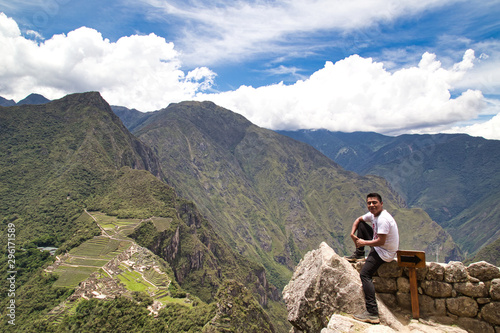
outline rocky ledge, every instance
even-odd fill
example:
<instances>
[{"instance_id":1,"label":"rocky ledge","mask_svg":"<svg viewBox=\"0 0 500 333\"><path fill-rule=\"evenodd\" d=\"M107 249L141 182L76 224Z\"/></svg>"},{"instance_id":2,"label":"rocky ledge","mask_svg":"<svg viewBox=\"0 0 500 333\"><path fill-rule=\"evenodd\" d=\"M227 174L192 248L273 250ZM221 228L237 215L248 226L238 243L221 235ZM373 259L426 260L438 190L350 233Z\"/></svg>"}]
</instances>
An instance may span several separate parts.
<instances>
[{"instance_id":1,"label":"rocky ledge","mask_svg":"<svg viewBox=\"0 0 500 333\"><path fill-rule=\"evenodd\" d=\"M364 299L358 271L360 267L359 263L353 266L345 259L336 254L326 243L322 243L318 249L308 252L297 266L290 282L283 290L283 295L288 311L288 320L293 326L291 332L297 333L302 332L318 333L351 332L458 332L486 332L500 332L500 327L495 323L487 322L479 311L475 318L458 316L451 305L456 301L462 301L464 285L468 283L485 284L490 290L490 297L480 297L482 303L488 298L490 307L500 305L496 300L497 287L500 281L500 269L487 263L473 264L466 269L462 263L452 262L446 265L433 263L428 263L426 268L417 272L419 281L419 301L425 300L425 311L431 298L436 298L436 304L445 304L445 310L450 303L450 310L443 315L444 321L434 319L433 313L424 313L419 320L411 320L411 311L396 302L386 303L388 299L395 300L400 299L409 301L409 290L403 280L405 271L394 262L383 266L385 271L390 270L395 287L394 294L400 295L388 297L388 290L381 292L377 288L385 285L380 281L388 273L379 271L379 276L375 278L378 302L381 321L380 325L365 324L352 319L352 315L364 311ZM452 284L454 291L450 294L454 299L450 301L438 296L428 295L428 291L434 288L427 288L434 276ZM484 282L479 271L487 273L489 281ZM407 291L408 297L401 297ZM397 286L401 286L404 290L399 290Z\"/></svg>"}]
</instances>

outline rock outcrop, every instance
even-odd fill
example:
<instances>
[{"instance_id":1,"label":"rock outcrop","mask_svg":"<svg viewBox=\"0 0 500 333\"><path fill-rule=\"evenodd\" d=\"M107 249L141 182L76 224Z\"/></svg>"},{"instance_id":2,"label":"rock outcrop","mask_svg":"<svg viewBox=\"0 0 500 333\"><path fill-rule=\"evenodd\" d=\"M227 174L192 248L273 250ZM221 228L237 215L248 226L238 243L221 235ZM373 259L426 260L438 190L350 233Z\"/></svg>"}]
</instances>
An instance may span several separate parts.
<instances>
[{"instance_id":1,"label":"rock outcrop","mask_svg":"<svg viewBox=\"0 0 500 333\"><path fill-rule=\"evenodd\" d=\"M308 252L298 265L289 284L283 289L283 295L288 311L288 320L293 326L295 332L307 332L316 333L327 327L332 315L341 313L350 314L360 313L365 310L364 299L359 274L349 262L335 253L333 249L323 242L319 249ZM403 326L380 300L379 303L379 310L382 323L396 330L401 330Z\"/></svg>"},{"instance_id":2,"label":"rock outcrop","mask_svg":"<svg viewBox=\"0 0 500 333\"><path fill-rule=\"evenodd\" d=\"M255 299L251 292L241 283L234 280L225 280L223 284L219 289L216 297L217 301L217 309L215 317L208 323L205 326L202 331L204 333L234 332L272 333L276 332L272 321Z\"/></svg>"},{"instance_id":3,"label":"rock outcrop","mask_svg":"<svg viewBox=\"0 0 500 333\"><path fill-rule=\"evenodd\" d=\"M381 320L381 325L366 324L353 319L351 315L365 311L363 293L359 273L363 263L352 264L335 253L326 243L322 243L318 249L308 252L298 265L289 283L283 290L283 295L288 311L288 320L293 326L292 333L334 333L363 332L367 333L386 332L423 332L428 333L447 332L451 333L480 332L500 332L499 305L500 269L485 262L474 263L466 267L460 262L451 262L447 264L427 263L425 268L417 269L417 276L421 319L412 321L408 307L410 302L409 283L405 269L398 266L396 261L381 266L374 279Z\"/></svg>"}]
</instances>

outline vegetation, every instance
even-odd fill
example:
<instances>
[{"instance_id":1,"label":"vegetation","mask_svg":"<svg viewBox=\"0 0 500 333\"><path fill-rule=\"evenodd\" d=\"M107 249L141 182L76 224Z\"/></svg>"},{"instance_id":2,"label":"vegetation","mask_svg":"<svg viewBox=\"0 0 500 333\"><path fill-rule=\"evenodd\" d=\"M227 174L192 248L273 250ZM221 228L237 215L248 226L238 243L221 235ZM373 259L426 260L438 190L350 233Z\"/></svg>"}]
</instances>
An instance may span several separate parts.
<instances>
[{"instance_id":1,"label":"vegetation","mask_svg":"<svg viewBox=\"0 0 500 333\"><path fill-rule=\"evenodd\" d=\"M474 258L470 259L467 263L469 263L481 261L485 261L494 265L498 267L500 267L500 258L498 254L500 253L500 239L497 239L497 240L481 249L478 251Z\"/></svg>"},{"instance_id":2,"label":"vegetation","mask_svg":"<svg viewBox=\"0 0 500 333\"><path fill-rule=\"evenodd\" d=\"M461 255L451 237L421 209L406 209L404 200L381 177L360 175L345 170L309 146L253 125L242 117L208 102L187 102L172 105L161 111L136 119L133 113L128 116L140 141L127 130L98 93L74 94L43 105L0 107L0 232L15 234L16 304L16 330L23 331L53 332L74 331L84 332L119 331L211 332L218 331L253 332L260 331L289 331L284 305L278 291L288 282L294 267L305 253L326 240L339 254L352 251L352 243L347 235L353 220L365 211L365 194L374 191L381 192L386 207L396 217L401 229L418 231L401 234L402 246L414 249L440 249L440 259ZM91 276L99 282L111 280L102 266L135 243L152 250L132 257L131 261L154 259L157 270L146 264L140 271L131 268L131 263L121 262L113 274L125 292L114 300L67 300L79 283ZM462 243L493 242L474 231L472 220L492 202L484 198L484 207L461 211L448 226L470 232L472 236ZM0 290L1 314L6 314L8 288L2 283ZM63 259L56 264L53 256L39 250L39 246L58 247L57 254ZM147 307L160 300L166 307L153 317ZM2 272L9 271L8 255L4 251L0 257ZM497 211L492 209L485 219L494 221ZM7 237L1 237L0 245L6 249ZM378 138L374 144L381 149L384 140ZM474 245L467 245L463 250L472 253ZM1 330L8 330L7 322L1 322Z\"/></svg>"},{"instance_id":3,"label":"vegetation","mask_svg":"<svg viewBox=\"0 0 500 333\"><path fill-rule=\"evenodd\" d=\"M346 254L352 251L352 242L348 236L353 220L365 212L365 195L372 191L381 192L387 209L398 214L401 230L414 230L418 232L407 233L402 244L405 248L430 251L440 245L440 258L458 258L459 252L451 237L423 211L407 209L402 198L388 186L386 181L379 177L362 177L352 172L346 171L311 147L268 130L256 127L242 117L211 103L184 102L173 105L152 115L134 130L134 134L157 151L166 177L181 195L193 201L217 232L232 249L265 267L267 280L280 290L288 282L294 266L306 252L317 247L322 241L326 241L337 253Z\"/></svg>"},{"instance_id":4,"label":"vegetation","mask_svg":"<svg viewBox=\"0 0 500 333\"><path fill-rule=\"evenodd\" d=\"M48 312L73 293L73 289L53 287L53 283L57 280L57 276L53 275L47 275L40 271L36 271L18 288L16 289L15 327L16 332L33 332L34 328L33 323L38 322L43 322ZM11 332L13 326L6 320L0 321L0 331L5 332ZM7 302L13 298L7 297L0 297L0 304L2 311L7 308ZM44 332L44 330L38 330L38 332ZM7 319L6 316L1 318Z\"/></svg>"},{"instance_id":5,"label":"vegetation","mask_svg":"<svg viewBox=\"0 0 500 333\"><path fill-rule=\"evenodd\" d=\"M472 258L477 250L497 240L500 229L500 212L497 201L500 178L498 167L500 160L500 141L492 140L460 134L414 135L402 135L395 138L374 133L352 133L332 132L324 130L312 131L302 130L300 131L279 131L283 134L313 146L345 168L363 174L374 174L386 178L394 189L400 193L410 207L416 207L424 209L430 217L450 233L454 240L459 245L463 255ZM441 255L442 251L433 250L433 255Z\"/></svg>"},{"instance_id":6,"label":"vegetation","mask_svg":"<svg viewBox=\"0 0 500 333\"><path fill-rule=\"evenodd\" d=\"M193 203L178 198L173 189L161 181L163 174L153 153L126 130L104 100L96 93L70 95L60 100L45 104L0 108L0 138L3 144L0 148L0 194L7 199L0 203L1 232L5 232L10 226L15 225L16 255L16 328L19 332L36 330L40 332L79 331L120 331L128 329L135 331L198 332L213 317L216 304L207 305L197 295L212 302L219 287L227 277L251 281L253 288L259 288L257 273L262 274L263 268L234 253L217 235L197 211ZM98 272L99 279L106 275L100 268L106 262L128 247L133 242L128 236L133 235L141 242L155 249L154 242L160 241L161 247L156 248L158 254L169 247L167 240L177 232L179 240L176 256L157 260L160 268L170 279L149 268L143 274L148 280L159 284L157 289L151 288L141 275L123 266L118 278L129 290L126 295L111 301L92 300L69 303L65 301L78 284L92 273ZM49 273L43 270L54 264L54 257L37 249L36 246L55 246L67 262ZM157 299L168 306L154 318L146 308L153 301L144 291L155 291ZM2 268L7 267L7 256L2 252L0 264ZM140 231L154 228L153 237ZM5 296L8 290L2 284L0 294ZM2 297L2 306L10 298ZM4 247L6 239L2 238L1 243Z\"/></svg>"},{"instance_id":7,"label":"vegetation","mask_svg":"<svg viewBox=\"0 0 500 333\"><path fill-rule=\"evenodd\" d=\"M232 280L226 280L217 294L218 305L217 313L210 323L205 327L204 332L208 333L225 332L275 332L275 329L268 315L262 309L247 289L239 282Z\"/></svg>"},{"instance_id":8,"label":"vegetation","mask_svg":"<svg viewBox=\"0 0 500 333\"><path fill-rule=\"evenodd\" d=\"M169 332L173 333L182 332L200 332L205 324L214 316L214 305L200 305L191 309L181 305L171 304L161 311L157 318L150 316L147 308L148 302L139 297L134 300L123 297L110 301L101 301L94 299L80 301L72 316L65 316L59 324L55 325L46 321L40 321L35 324L35 328L40 332L152 332ZM137 302L137 299L142 300L142 302Z\"/></svg>"}]
</instances>

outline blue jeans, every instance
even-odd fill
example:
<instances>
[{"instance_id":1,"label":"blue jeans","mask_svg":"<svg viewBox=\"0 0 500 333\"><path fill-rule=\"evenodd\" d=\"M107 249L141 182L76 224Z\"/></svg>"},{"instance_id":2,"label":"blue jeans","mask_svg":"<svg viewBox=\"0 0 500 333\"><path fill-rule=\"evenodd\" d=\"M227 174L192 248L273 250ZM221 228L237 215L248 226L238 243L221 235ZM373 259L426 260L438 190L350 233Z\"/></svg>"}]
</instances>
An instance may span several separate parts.
<instances>
[{"instance_id":1,"label":"blue jeans","mask_svg":"<svg viewBox=\"0 0 500 333\"><path fill-rule=\"evenodd\" d=\"M382 260L376 251L372 248L360 273L361 280L364 294L365 298L366 309L369 313L374 315L378 315L378 309L376 300L375 291L372 278L375 273L378 269L385 261Z\"/></svg>"}]
</instances>

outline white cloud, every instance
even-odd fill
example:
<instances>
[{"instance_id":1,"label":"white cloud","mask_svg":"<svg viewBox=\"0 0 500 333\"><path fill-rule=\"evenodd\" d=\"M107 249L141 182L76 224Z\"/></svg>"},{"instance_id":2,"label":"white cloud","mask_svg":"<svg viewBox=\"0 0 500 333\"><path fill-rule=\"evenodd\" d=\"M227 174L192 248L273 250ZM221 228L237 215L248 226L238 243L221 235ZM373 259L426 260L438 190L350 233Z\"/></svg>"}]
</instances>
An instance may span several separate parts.
<instances>
[{"instance_id":1,"label":"white cloud","mask_svg":"<svg viewBox=\"0 0 500 333\"><path fill-rule=\"evenodd\" d=\"M500 140L500 101L493 99L485 99L487 106L483 112L484 115L478 119L472 119L464 122L463 124L454 126L439 126L435 128L424 129L423 131L416 131L410 132L421 134L426 133L430 134L437 133L461 133L468 134L472 136L481 137L492 140ZM490 118L485 121L480 118Z\"/></svg>"},{"instance_id":2,"label":"white cloud","mask_svg":"<svg viewBox=\"0 0 500 333\"><path fill-rule=\"evenodd\" d=\"M473 47L478 50L479 56L475 64L475 68L466 74L457 87L460 88L472 88L481 90L486 95L500 95L500 40L489 40L484 42L474 44Z\"/></svg>"},{"instance_id":3,"label":"white cloud","mask_svg":"<svg viewBox=\"0 0 500 333\"><path fill-rule=\"evenodd\" d=\"M109 103L127 106L146 111L162 108L170 103L190 99L199 91L211 86L215 74L207 68L197 68L186 74L180 70L181 64L178 53L174 48L174 45L155 35L122 37L115 44L104 38L99 32L93 29L83 27L70 32L66 35L56 35L40 44L22 37L16 22L0 12L0 44L2 48L0 55L0 96L18 100L33 92L39 93L51 99L58 98L68 93L98 90Z\"/></svg>"},{"instance_id":4,"label":"white cloud","mask_svg":"<svg viewBox=\"0 0 500 333\"><path fill-rule=\"evenodd\" d=\"M487 139L500 140L500 135L499 131L500 127L500 112L490 120L484 123L476 124L463 128L455 128L446 132L453 132L464 133L468 134L472 136L483 137Z\"/></svg>"},{"instance_id":5,"label":"white cloud","mask_svg":"<svg viewBox=\"0 0 500 333\"><path fill-rule=\"evenodd\" d=\"M496 99L486 100L481 91L485 84L484 77L475 73L498 72L489 62L498 58L495 52L475 59L473 50L466 51L462 61L445 68L433 53L424 53L417 66L389 70L380 62L354 55L334 63L328 62L309 77L289 85L283 83L260 87L243 86L233 91L213 94L203 93L212 89L216 73L205 67L199 67L187 73L182 72L180 57L173 44L155 35L122 37L114 43L104 38L98 31L83 27L70 32L66 35L56 35L40 44L23 37L15 21L0 13L0 96L18 101L34 91L51 99L58 98L68 93L98 90L109 103L145 111L166 107L169 103L192 99L209 100L245 116L257 125L273 129L321 128L342 131L374 131L387 134L416 132L447 131L461 122L469 126L453 128L453 132L480 133L489 138L498 138L499 116L495 117L483 124L469 124L480 115L494 115L500 112ZM496 89L498 85L494 74L488 84ZM457 97L451 97L457 90L464 91ZM296 69L279 67L283 71ZM473 64L479 64L479 72Z\"/></svg>"},{"instance_id":6,"label":"white cloud","mask_svg":"<svg viewBox=\"0 0 500 333\"><path fill-rule=\"evenodd\" d=\"M320 0L232 1L141 0L150 5L163 10L163 15L169 17L174 16L190 23L189 28L183 31L184 35L178 42L183 51L185 62L209 65L223 61L236 61L263 53L269 54L274 52L281 55L297 46L299 40L306 44L311 40L303 35L330 30L345 32L369 27L379 22L389 22L403 15L410 16L437 7L447 5L456 1L428 0L415 1L407 0ZM293 43L287 42L293 37ZM329 45L335 41L328 41Z\"/></svg>"},{"instance_id":7,"label":"white cloud","mask_svg":"<svg viewBox=\"0 0 500 333\"><path fill-rule=\"evenodd\" d=\"M198 99L209 99L222 106L240 113L259 126L274 129L324 128L335 131L373 131L389 134L398 134L414 129L428 128L440 125L449 125L476 117L486 106L482 93L476 90L468 90L455 98L451 98L450 91L473 65L474 53L471 49L464 53L463 60L448 69L444 68L433 54L425 53L417 66L398 70L392 73L386 70L382 63L354 55L335 63L327 62L324 67L313 74L308 80L298 81L292 85L277 84L258 88L243 86L234 91L215 94L198 94Z\"/></svg>"}]
</instances>

